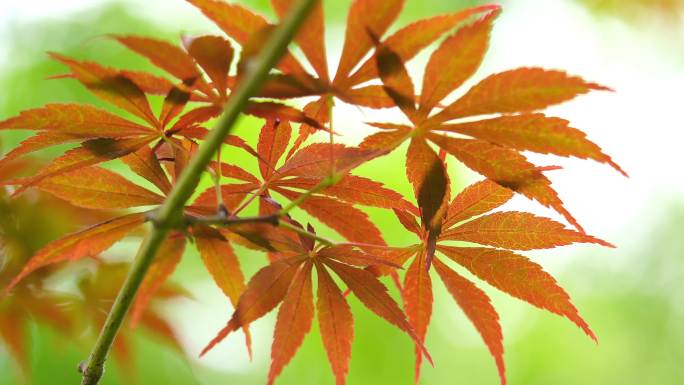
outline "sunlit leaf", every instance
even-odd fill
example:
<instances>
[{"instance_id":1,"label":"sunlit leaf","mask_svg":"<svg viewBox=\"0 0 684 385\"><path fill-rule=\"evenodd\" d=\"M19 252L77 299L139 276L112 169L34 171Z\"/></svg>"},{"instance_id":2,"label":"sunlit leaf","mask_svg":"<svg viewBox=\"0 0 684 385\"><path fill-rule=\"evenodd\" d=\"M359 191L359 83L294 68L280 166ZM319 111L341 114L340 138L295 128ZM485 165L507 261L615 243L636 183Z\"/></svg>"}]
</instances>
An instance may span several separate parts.
<instances>
[{"instance_id":1,"label":"sunlit leaf","mask_svg":"<svg viewBox=\"0 0 684 385\"><path fill-rule=\"evenodd\" d=\"M558 285L556 281L537 264L524 257L510 251L485 248L466 248L442 246L438 246L439 251L466 268L476 276L502 291L538 307L559 315L564 316L581 328L592 339L597 340L596 336L579 314L566 292Z\"/></svg>"}]
</instances>

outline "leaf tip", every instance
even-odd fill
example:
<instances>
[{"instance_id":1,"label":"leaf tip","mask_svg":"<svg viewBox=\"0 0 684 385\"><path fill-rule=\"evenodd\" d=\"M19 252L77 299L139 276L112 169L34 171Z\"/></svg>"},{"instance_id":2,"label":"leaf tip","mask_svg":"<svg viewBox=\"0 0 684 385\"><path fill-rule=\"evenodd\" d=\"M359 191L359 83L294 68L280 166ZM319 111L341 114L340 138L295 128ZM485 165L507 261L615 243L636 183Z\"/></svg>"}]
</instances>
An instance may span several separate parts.
<instances>
[{"instance_id":1,"label":"leaf tip","mask_svg":"<svg viewBox=\"0 0 684 385\"><path fill-rule=\"evenodd\" d=\"M610 159L606 161L608 162L607 163L613 168L625 177L628 178L630 178L629 174L623 169L615 162L611 159Z\"/></svg>"},{"instance_id":2,"label":"leaf tip","mask_svg":"<svg viewBox=\"0 0 684 385\"><path fill-rule=\"evenodd\" d=\"M233 329L231 321L224 328L220 330L217 334L202 350L199 355L200 359L202 357L228 336Z\"/></svg>"}]
</instances>

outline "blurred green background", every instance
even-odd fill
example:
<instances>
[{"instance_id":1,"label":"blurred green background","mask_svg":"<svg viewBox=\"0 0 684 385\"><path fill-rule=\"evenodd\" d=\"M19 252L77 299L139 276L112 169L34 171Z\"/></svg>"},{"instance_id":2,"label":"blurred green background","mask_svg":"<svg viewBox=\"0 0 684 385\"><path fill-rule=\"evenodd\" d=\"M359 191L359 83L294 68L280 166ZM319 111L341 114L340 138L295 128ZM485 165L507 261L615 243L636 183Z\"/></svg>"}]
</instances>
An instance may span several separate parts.
<instances>
[{"instance_id":1,"label":"blurred green background","mask_svg":"<svg viewBox=\"0 0 684 385\"><path fill-rule=\"evenodd\" d=\"M632 173L631 181L619 180L597 165L569 164L579 172L569 174L572 182L563 182L565 170L553 176L569 206L589 230L621 246L616 250L600 250L595 247L573 247L531 255L557 277L601 339L597 347L569 322L487 289L501 315L504 331L509 384L592 384L655 385L684 384L684 236L684 204L681 181L675 181L671 171L649 172L659 164L674 168L679 154L652 147L650 140L637 132L637 123L659 117L659 126L650 130L661 137L657 145L668 149L665 140L681 143L680 116L646 107L637 112L631 109L638 103L668 107L683 67L680 43L669 40L682 32L678 2L646 2L559 1L553 6L530 1L507 1L483 73L516 65L538 64L570 69L607 83L619 93L576 102L557 112L585 129ZM72 12L27 11L25 7L11 6L5 14L0 46L0 120L48 102L82 101L105 107L72 80L44 80L65 70L47 59L45 52L51 50L117 67L154 70L148 63L102 37L108 33L135 33L177 41L180 34L216 31L213 25L181 0L158 0L145 3L92 1ZM174 280L190 290L196 298L165 304L164 308L185 346L187 355L178 354L144 333L135 340L137 376L133 379L122 375L114 363L110 363L103 384L265 384L274 313L253 326L255 358L250 364L240 335L234 335L204 359L196 359L198 351L230 315L230 304L211 283L194 250L188 250ZM427 343L437 367L424 367L422 384L498 384L496 369L482 341L437 280L433 320ZM411 384L413 380L413 346L407 337L361 307L352 297L356 325L349 384ZM91 342L66 339L49 327L35 323L31 328L31 379L25 379L0 343L0 384L79 384L76 364L86 357ZM316 326L277 384L334 384ZM359 174L375 177L397 190L409 194L400 152L360 168ZM479 3L475 1L435 0L409 0L398 24ZM330 50L338 50L348 1L326 1ZM367 210L377 221L390 244L403 245L412 241L388 212ZM544 18L543 29L530 32L538 35L565 36L576 45L554 49L542 40L525 43L515 38ZM264 264L264 256L240 249L240 256L248 275ZM258 121L242 120L237 133L254 142ZM7 150L26 136L21 133L1 133L2 147ZM272 17L267 0L241 1ZM134 241L116 246L117 254L130 255L136 246ZM470 175L454 171L457 189L463 188ZM643 83L653 88L655 100L645 101ZM33 1L34 6L56 7L51 1ZM250 159L236 154L230 162L240 164ZM570 60L554 54L561 51L574 53ZM364 130L359 123L348 130Z\"/></svg>"}]
</instances>

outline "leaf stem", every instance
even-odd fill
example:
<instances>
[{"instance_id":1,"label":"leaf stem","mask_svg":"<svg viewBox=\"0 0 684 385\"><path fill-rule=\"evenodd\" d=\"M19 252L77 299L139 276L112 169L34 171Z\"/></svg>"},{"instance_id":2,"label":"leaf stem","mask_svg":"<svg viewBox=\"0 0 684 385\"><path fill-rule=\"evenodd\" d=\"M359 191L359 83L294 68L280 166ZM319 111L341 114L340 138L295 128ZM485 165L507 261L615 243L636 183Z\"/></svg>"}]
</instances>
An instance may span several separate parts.
<instances>
[{"instance_id":1,"label":"leaf stem","mask_svg":"<svg viewBox=\"0 0 684 385\"><path fill-rule=\"evenodd\" d=\"M327 246L331 246L335 245L335 242L308 231L292 224L286 221L280 221L279 226L287 229L309 238L317 241Z\"/></svg>"},{"instance_id":2,"label":"leaf stem","mask_svg":"<svg viewBox=\"0 0 684 385\"><path fill-rule=\"evenodd\" d=\"M333 176L336 174L335 160L334 155L334 128L333 119L334 101L334 97L330 94L327 99L328 116L329 124L329 134L330 156L330 175Z\"/></svg>"},{"instance_id":3,"label":"leaf stem","mask_svg":"<svg viewBox=\"0 0 684 385\"><path fill-rule=\"evenodd\" d=\"M278 215L283 216L289 213L293 209L298 206L311 196L314 194L319 192L330 186L334 185L341 178L337 175L334 174L325 178L318 184L309 190L299 196L279 211Z\"/></svg>"},{"instance_id":4,"label":"leaf stem","mask_svg":"<svg viewBox=\"0 0 684 385\"><path fill-rule=\"evenodd\" d=\"M87 361L82 363L79 368L83 376L82 385L98 385L104 371L104 364L116 336L138 290L157 252L171 227L183 219L183 208L198 184L202 173L206 168L244 109L250 97L257 94L265 81L270 70L277 64L300 27L316 4L318 0L300 0L293 8L291 13L277 28L266 43L261 52L247 67L249 71L226 103L223 114L216 128L211 131L199 148L169 195L160 208L155 218L155 225L146 237L140 247L126 279L110 311Z\"/></svg>"},{"instance_id":5,"label":"leaf stem","mask_svg":"<svg viewBox=\"0 0 684 385\"><path fill-rule=\"evenodd\" d=\"M224 214L227 213L223 198L221 185L222 173L222 161L221 157L222 151L222 146L220 146L216 153L216 164L217 164L214 175L214 181L217 200L218 213Z\"/></svg>"}]
</instances>

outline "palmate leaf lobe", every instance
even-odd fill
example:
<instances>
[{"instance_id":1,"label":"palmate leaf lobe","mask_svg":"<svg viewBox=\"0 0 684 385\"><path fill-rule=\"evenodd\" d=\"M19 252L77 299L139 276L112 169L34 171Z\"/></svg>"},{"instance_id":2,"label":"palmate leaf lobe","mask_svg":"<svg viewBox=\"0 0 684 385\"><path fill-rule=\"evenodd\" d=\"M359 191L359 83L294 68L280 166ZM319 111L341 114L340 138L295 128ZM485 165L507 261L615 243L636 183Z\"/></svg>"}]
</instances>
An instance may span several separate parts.
<instances>
[{"instance_id":1,"label":"palmate leaf lobe","mask_svg":"<svg viewBox=\"0 0 684 385\"><path fill-rule=\"evenodd\" d=\"M589 158L608 163L624 174L622 170L594 144L586 139L583 133L569 127L564 120L533 115L504 116L488 120L439 126L444 120L442 111L430 117L431 111L437 104L474 73L480 65L486 51L493 21L500 12L496 7L478 20L461 28L444 42L432 55L425 71L421 95L412 102L407 96L412 87L397 53L393 53L389 45L377 44L375 57L378 72L388 94L413 123L414 127L389 126L382 124L370 124L384 130L365 139L360 147L390 152L404 140L411 138L412 143L423 136L457 158L470 168L506 187L511 189L556 210L582 232L581 226L566 209L540 168L529 163L519 151L527 150L583 158ZM512 83L521 87L510 92L521 91L510 99L514 103L526 90L530 91L532 102L521 102L520 108L512 107L504 111L493 110L488 113L527 112L536 98L539 108L566 100L592 89L601 90L605 88L559 72L541 70L529 71L521 70L501 74L501 78L520 72L541 78L548 74L547 93L559 95L544 99L544 85L534 83L512 76ZM444 135L444 130L472 136L479 140L468 140ZM407 155L407 165L421 163L413 152ZM413 103L419 103L419 115L412 112ZM497 93L505 95L510 89L495 89ZM501 123L507 123L512 128L506 132ZM481 93L482 100L486 100L488 90ZM495 84L491 81L484 84Z\"/></svg>"},{"instance_id":2,"label":"palmate leaf lobe","mask_svg":"<svg viewBox=\"0 0 684 385\"><path fill-rule=\"evenodd\" d=\"M585 332L588 336L597 342L597 337L580 315L565 291L558 286L556 281L537 264L524 257L507 250L471 247L467 248L444 246L438 246L439 251L448 257L466 268L475 275L498 289L538 307L568 318Z\"/></svg>"},{"instance_id":3,"label":"palmate leaf lobe","mask_svg":"<svg viewBox=\"0 0 684 385\"><path fill-rule=\"evenodd\" d=\"M105 67L93 62L77 61L55 53L50 53L51 57L60 62L68 66L71 70L74 77L99 98L135 115L148 122L153 127L157 127L159 123L152 111L148 101L144 93L138 88L136 84L118 72L110 68Z\"/></svg>"},{"instance_id":4,"label":"palmate leaf lobe","mask_svg":"<svg viewBox=\"0 0 684 385\"><path fill-rule=\"evenodd\" d=\"M163 197L131 182L114 172L98 167L85 167L72 172L66 173L43 180L37 184L38 188L80 207L98 209L130 208L140 206L157 205L163 203Z\"/></svg>"},{"instance_id":5,"label":"palmate leaf lobe","mask_svg":"<svg viewBox=\"0 0 684 385\"><path fill-rule=\"evenodd\" d=\"M517 115L507 115L496 118L465 123L442 125L434 129L462 134L521 151L530 151L545 154L552 154L560 156L573 156L578 158L589 159L608 164L619 172L626 176L625 172L607 155L603 153L600 147L587 139L585 133L569 126L568 120L552 117L548 117L540 113L532 114L524 114Z\"/></svg>"},{"instance_id":6,"label":"palmate leaf lobe","mask_svg":"<svg viewBox=\"0 0 684 385\"><path fill-rule=\"evenodd\" d=\"M449 205L443 227L447 229L458 223L479 215L484 214L497 208L509 201L513 196L513 191L499 185L489 179L484 180L473 184L464 189L453 199Z\"/></svg>"},{"instance_id":7,"label":"palmate leaf lobe","mask_svg":"<svg viewBox=\"0 0 684 385\"><path fill-rule=\"evenodd\" d=\"M331 367L336 379L336 385L342 385L346 383L346 377L348 373L351 356L352 342L354 338L354 330L353 317L349 306L342 293L328 272L326 267L319 263L315 263L318 280L317 301L316 308L321 335Z\"/></svg>"},{"instance_id":8,"label":"palmate leaf lobe","mask_svg":"<svg viewBox=\"0 0 684 385\"><path fill-rule=\"evenodd\" d=\"M593 90L610 91L607 87L587 81L575 76L571 76L562 71L523 67L491 75L470 89L464 96L448 106L433 118L433 122L441 122L469 116L505 113L527 112L544 109L550 106L571 100L577 96Z\"/></svg>"},{"instance_id":9,"label":"palmate leaf lobe","mask_svg":"<svg viewBox=\"0 0 684 385\"><path fill-rule=\"evenodd\" d=\"M492 305L488 296L480 289L471 282L454 271L444 264L438 259L434 259L433 264L439 276L449 292L466 315L471 321L481 336L495 360L499 373L500 380L502 385L506 385L505 366L503 358L504 349L503 344L503 337L498 314Z\"/></svg>"},{"instance_id":10,"label":"palmate leaf lobe","mask_svg":"<svg viewBox=\"0 0 684 385\"><path fill-rule=\"evenodd\" d=\"M421 111L426 115L444 98L463 84L466 80L472 76L479 67L483 59L489 44L489 37L494 21L499 14L499 10L494 10L475 22L459 29L456 33L445 40L442 44L432 55L425 69L421 94L419 102Z\"/></svg>"},{"instance_id":11,"label":"palmate leaf lobe","mask_svg":"<svg viewBox=\"0 0 684 385\"><path fill-rule=\"evenodd\" d=\"M149 134L156 132L152 128L135 123L103 110L88 105L74 104L48 104L43 107L24 111L19 116L0 122L0 129L29 130L35 131L52 132L71 135L82 138L117 138Z\"/></svg>"},{"instance_id":12,"label":"palmate leaf lobe","mask_svg":"<svg viewBox=\"0 0 684 385\"><path fill-rule=\"evenodd\" d=\"M615 247L609 243L586 234L565 228L562 224L549 219L522 212L498 212L479 217L463 224L446 230L441 234L440 239L445 240L453 240L473 242L501 248L517 250L546 249L576 243L593 243L608 247Z\"/></svg>"},{"instance_id":13,"label":"palmate leaf lobe","mask_svg":"<svg viewBox=\"0 0 684 385\"><path fill-rule=\"evenodd\" d=\"M401 309L387 292L387 288L371 273L364 268L372 264L386 264L396 267L392 262L350 245L316 247L305 238L300 237L298 246L294 245L289 257L274 260L271 264L263 268L251 279L241 297L229 322L206 347L201 353L204 354L229 334L261 317L280 304L272 348L272 362L268 378L272 384L283 368L293 357L310 329L314 311L311 274L315 265L318 277L318 299L316 304L323 342L337 383L343 384L348 371L353 333L353 319L348 305L342 293L330 276L329 270L334 272L368 308L412 337L423 354L427 354ZM310 225L308 231L314 233Z\"/></svg>"},{"instance_id":14,"label":"palmate leaf lobe","mask_svg":"<svg viewBox=\"0 0 684 385\"><path fill-rule=\"evenodd\" d=\"M272 362L268 376L268 384L271 385L287 363L291 360L311 328L314 315L314 309L311 273L313 262L307 261L298 270L292 281L278 313L271 351Z\"/></svg>"},{"instance_id":15,"label":"palmate leaf lobe","mask_svg":"<svg viewBox=\"0 0 684 385\"><path fill-rule=\"evenodd\" d=\"M569 297L541 267L523 256L514 253L507 249L520 249L549 248L577 242L596 243L606 246L613 246L608 243L580 232L566 229L562 224L526 213L510 212L492 212L512 198L514 192L488 179L467 187L449 203L441 227L432 229L423 222L419 225L415 219L417 215L411 211L393 210L401 224L420 239L419 244L403 249L374 247L366 250L400 265L411 260L401 289L407 315L421 342L425 340L432 310L432 286L429 271L432 265L450 293L481 335L497 365L502 384L506 383L503 358L502 334L498 316L486 294L443 262L444 255L468 269L479 278L499 289L538 307L566 317L579 326L592 338L596 337L570 301ZM458 247L450 246L444 243L454 240L473 242L503 248ZM384 275L393 272L384 267L374 266L368 270L375 274ZM415 380L419 382L421 367L421 355L416 356ZM426 258L436 251L431 264L426 263Z\"/></svg>"},{"instance_id":16,"label":"palmate leaf lobe","mask_svg":"<svg viewBox=\"0 0 684 385\"><path fill-rule=\"evenodd\" d=\"M428 327L432 313L433 300L432 289L432 284L429 272L426 268L427 264L427 250L420 250L410 265L406 272L402 293L406 313L411 324L414 328L417 336L420 341L425 341ZM419 346L416 346L415 377L415 383L419 381L422 363L422 353Z\"/></svg>"}]
</instances>

